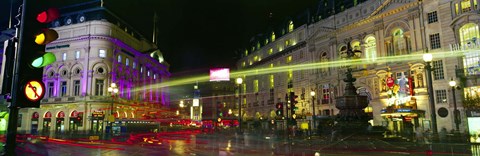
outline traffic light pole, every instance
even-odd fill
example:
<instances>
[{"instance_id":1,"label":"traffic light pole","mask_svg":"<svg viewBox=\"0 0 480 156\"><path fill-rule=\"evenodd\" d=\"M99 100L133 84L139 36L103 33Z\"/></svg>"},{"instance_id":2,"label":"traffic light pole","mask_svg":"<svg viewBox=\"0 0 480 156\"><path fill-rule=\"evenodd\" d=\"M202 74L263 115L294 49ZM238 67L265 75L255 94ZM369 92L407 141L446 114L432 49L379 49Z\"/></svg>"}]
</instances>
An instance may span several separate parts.
<instances>
[{"instance_id":1,"label":"traffic light pole","mask_svg":"<svg viewBox=\"0 0 480 156\"><path fill-rule=\"evenodd\" d=\"M12 81L10 89L12 100L8 106L9 110L9 115L8 120L6 140L4 147L5 151L5 156L13 156L17 154L15 154L16 144L17 127L18 117L18 113L19 109L17 106L17 95L18 85L14 85L19 83L19 77L18 73L20 72L19 66L20 62L19 63L20 53L17 47L11 47L7 49L6 53L13 54L13 60L7 60L8 64L13 65L13 73L11 79ZM19 29L19 25L16 25L16 34L15 38L19 39L18 38L21 32L21 29ZM25 0L23 4L19 9L19 14L23 16L24 12ZM13 40L13 45L15 45L16 40ZM19 47L21 43L18 43ZM9 92L7 91L1 91L4 92Z\"/></svg>"},{"instance_id":2,"label":"traffic light pole","mask_svg":"<svg viewBox=\"0 0 480 156\"><path fill-rule=\"evenodd\" d=\"M19 107L18 109L15 105L14 107L14 103L11 103L8 108L9 108L9 113L8 124L6 141L5 148L5 155L8 156L13 156L17 154L15 154L16 144L17 124L18 120L18 115Z\"/></svg>"}]
</instances>

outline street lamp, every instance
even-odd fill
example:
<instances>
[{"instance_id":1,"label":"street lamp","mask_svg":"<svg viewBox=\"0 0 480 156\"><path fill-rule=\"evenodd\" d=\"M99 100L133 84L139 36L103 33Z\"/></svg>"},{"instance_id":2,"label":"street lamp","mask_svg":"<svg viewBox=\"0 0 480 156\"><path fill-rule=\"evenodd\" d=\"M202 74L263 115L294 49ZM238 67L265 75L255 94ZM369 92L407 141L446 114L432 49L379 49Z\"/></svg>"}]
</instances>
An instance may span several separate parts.
<instances>
[{"instance_id":1,"label":"street lamp","mask_svg":"<svg viewBox=\"0 0 480 156\"><path fill-rule=\"evenodd\" d=\"M432 68L430 64L433 58L432 54L428 53L424 53L426 54L423 54L423 59L425 63L426 74L427 78L427 89L429 98L429 102L431 113L432 127L432 131L434 135L438 134L437 127L436 114L436 110L434 101L434 97L432 81Z\"/></svg>"},{"instance_id":2,"label":"street lamp","mask_svg":"<svg viewBox=\"0 0 480 156\"><path fill-rule=\"evenodd\" d=\"M316 112L315 107L315 91L312 90L310 93L312 100L313 114L313 119L312 117L313 121L313 128L311 129L315 129L316 128L315 124L316 126L316 120L315 122L316 117L315 112Z\"/></svg>"},{"instance_id":3,"label":"street lamp","mask_svg":"<svg viewBox=\"0 0 480 156\"><path fill-rule=\"evenodd\" d=\"M119 91L115 83L111 83L110 87L108 87L108 92L111 93L112 100L111 103L111 107L110 116L111 120L109 121L110 125L110 134L114 135L113 134L113 122L115 121L115 117L113 116L114 110L114 98L115 96L118 92Z\"/></svg>"},{"instance_id":4,"label":"street lamp","mask_svg":"<svg viewBox=\"0 0 480 156\"><path fill-rule=\"evenodd\" d=\"M242 131L242 114L241 107L242 109L241 100L241 87L240 87L243 81L243 79L241 78L237 78L236 81L236 83L238 87L238 90L239 94L238 92L239 105L238 103L239 107L239 117L238 122L239 120L239 128L241 133Z\"/></svg>"},{"instance_id":5,"label":"street lamp","mask_svg":"<svg viewBox=\"0 0 480 156\"><path fill-rule=\"evenodd\" d=\"M456 131L459 132L459 124L461 123L461 119L459 117L459 112L457 108L456 99L456 95L455 90L457 86L456 85L456 81L452 80L454 79L452 77L449 83L449 84L452 88L451 87L452 91L453 98L454 110L454 122L456 127Z\"/></svg>"}]
</instances>

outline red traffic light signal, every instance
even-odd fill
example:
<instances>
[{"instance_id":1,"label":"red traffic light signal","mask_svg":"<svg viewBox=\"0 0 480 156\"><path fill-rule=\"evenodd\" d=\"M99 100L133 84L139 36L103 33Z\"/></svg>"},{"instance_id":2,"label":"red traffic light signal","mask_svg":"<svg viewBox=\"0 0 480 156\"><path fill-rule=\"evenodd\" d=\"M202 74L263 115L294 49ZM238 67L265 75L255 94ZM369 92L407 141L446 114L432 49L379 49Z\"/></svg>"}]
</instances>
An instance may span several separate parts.
<instances>
[{"instance_id":1,"label":"red traffic light signal","mask_svg":"<svg viewBox=\"0 0 480 156\"><path fill-rule=\"evenodd\" d=\"M279 109L283 109L283 104L281 103L277 103L276 108Z\"/></svg>"},{"instance_id":2,"label":"red traffic light signal","mask_svg":"<svg viewBox=\"0 0 480 156\"><path fill-rule=\"evenodd\" d=\"M37 18L36 18L38 22L43 23L49 23L60 17L60 13L58 9L56 8L48 8L48 9L41 12L37 14Z\"/></svg>"}]
</instances>

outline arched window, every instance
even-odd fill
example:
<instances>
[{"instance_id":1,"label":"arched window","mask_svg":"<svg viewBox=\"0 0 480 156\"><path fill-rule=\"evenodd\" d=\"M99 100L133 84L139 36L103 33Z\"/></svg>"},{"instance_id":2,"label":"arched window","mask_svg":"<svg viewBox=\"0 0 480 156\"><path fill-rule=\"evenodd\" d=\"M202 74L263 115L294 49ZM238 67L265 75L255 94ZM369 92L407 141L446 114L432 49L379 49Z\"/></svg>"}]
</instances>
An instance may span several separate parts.
<instances>
[{"instance_id":1,"label":"arched window","mask_svg":"<svg viewBox=\"0 0 480 156\"><path fill-rule=\"evenodd\" d=\"M465 47L469 47L479 43L478 38L480 38L478 25L473 23L469 23L459 28L460 40L461 44ZM476 75L480 74L480 64L479 66L480 58L480 54L477 53L479 52L466 52L464 57L464 66L468 75Z\"/></svg>"},{"instance_id":2,"label":"arched window","mask_svg":"<svg viewBox=\"0 0 480 156\"><path fill-rule=\"evenodd\" d=\"M360 43L359 41L353 41L351 44L352 50L360 50L361 52L361 48Z\"/></svg>"},{"instance_id":3,"label":"arched window","mask_svg":"<svg viewBox=\"0 0 480 156\"><path fill-rule=\"evenodd\" d=\"M467 24L466 24L459 29L460 41L461 45L464 46L470 44L474 44L476 43L478 38L480 37L479 32L479 28L477 24L473 23L469 23Z\"/></svg>"},{"instance_id":4,"label":"arched window","mask_svg":"<svg viewBox=\"0 0 480 156\"><path fill-rule=\"evenodd\" d=\"M327 52L322 52L320 58L320 62L328 62L329 60L329 58ZM329 73L329 67L323 67L325 68L320 68L320 71L323 75Z\"/></svg>"},{"instance_id":5,"label":"arched window","mask_svg":"<svg viewBox=\"0 0 480 156\"><path fill-rule=\"evenodd\" d=\"M122 62L122 56L120 55L118 55L118 61L117 59L118 63L120 63Z\"/></svg>"},{"instance_id":6,"label":"arched window","mask_svg":"<svg viewBox=\"0 0 480 156\"><path fill-rule=\"evenodd\" d=\"M407 52L407 44L405 39L403 30L399 29L397 29L393 32L392 37L393 35L393 54L395 55L399 55L406 54Z\"/></svg>"},{"instance_id":7,"label":"arched window","mask_svg":"<svg viewBox=\"0 0 480 156\"><path fill-rule=\"evenodd\" d=\"M377 58L376 53L376 39L372 36L370 36L365 39L365 57L367 60L368 61L374 62L376 59Z\"/></svg>"}]
</instances>

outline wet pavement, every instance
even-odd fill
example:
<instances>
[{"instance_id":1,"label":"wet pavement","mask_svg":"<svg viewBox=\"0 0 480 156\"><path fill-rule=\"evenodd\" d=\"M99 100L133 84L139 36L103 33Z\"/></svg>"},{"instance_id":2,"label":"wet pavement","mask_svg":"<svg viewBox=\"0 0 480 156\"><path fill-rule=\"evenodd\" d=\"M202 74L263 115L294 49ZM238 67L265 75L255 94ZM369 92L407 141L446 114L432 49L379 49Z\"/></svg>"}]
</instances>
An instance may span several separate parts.
<instances>
[{"instance_id":1,"label":"wet pavement","mask_svg":"<svg viewBox=\"0 0 480 156\"><path fill-rule=\"evenodd\" d=\"M25 155L45 155L46 150L48 155L57 156L67 156L71 155L78 156L105 156L132 156L155 155L185 155L206 156L219 155L223 156L236 155L248 155L259 156L270 155L307 156L320 155L324 156L349 155L367 156L386 155L392 156L399 155L429 155L428 150L433 148L432 155L477 155L479 150L478 145L445 143L441 144L417 144L409 142L375 139L367 137L361 137L353 135L340 137L335 140L325 137L317 136L313 137L301 136L294 136L285 137L272 134L245 133L241 134L232 131L228 131L217 133L205 133L198 131L177 131L171 132L131 134L109 140L103 140L93 141L74 139L35 139L43 146L38 147L25 144L19 147L28 147L22 152L29 151ZM34 148L40 148L45 150L39 150Z\"/></svg>"}]
</instances>

